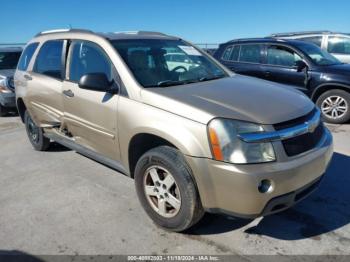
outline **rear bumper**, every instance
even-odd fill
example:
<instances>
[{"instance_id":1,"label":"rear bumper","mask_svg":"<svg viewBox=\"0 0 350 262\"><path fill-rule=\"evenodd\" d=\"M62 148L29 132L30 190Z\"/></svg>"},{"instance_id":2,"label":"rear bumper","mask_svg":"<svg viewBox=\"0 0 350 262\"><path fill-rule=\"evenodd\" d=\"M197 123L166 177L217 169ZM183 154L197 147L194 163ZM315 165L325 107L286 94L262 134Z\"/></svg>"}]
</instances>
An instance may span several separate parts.
<instances>
[{"instance_id":1,"label":"rear bumper","mask_svg":"<svg viewBox=\"0 0 350 262\"><path fill-rule=\"evenodd\" d=\"M318 146L309 152L296 157L291 158L287 161L261 164L245 165L235 165L216 161L208 159L187 157L187 160L193 171L203 206L207 211L217 213L223 213L245 218L253 218L278 212L290 207L308 195L317 188L323 174L325 174L327 167L331 159L333 151L332 137L329 131L326 130L324 137ZM274 189L266 193L259 193L258 186L261 181L266 179L271 180Z\"/></svg>"},{"instance_id":2,"label":"rear bumper","mask_svg":"<svg viewBox=\"0 0 350 262\"><path fill-rule=\"evenodd\" d=\"M16 97L15 93L0 93L0 103L3 107L14 108L16 107Z\"/></svg>"}]
</instances>

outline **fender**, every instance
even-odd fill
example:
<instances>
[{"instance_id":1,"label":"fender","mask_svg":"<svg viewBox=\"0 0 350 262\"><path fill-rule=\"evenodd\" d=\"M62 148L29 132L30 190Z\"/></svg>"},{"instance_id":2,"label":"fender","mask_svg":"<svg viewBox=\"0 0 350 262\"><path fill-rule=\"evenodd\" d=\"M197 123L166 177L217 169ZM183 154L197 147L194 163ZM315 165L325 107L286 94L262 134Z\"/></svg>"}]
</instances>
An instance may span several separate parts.
<instances>
[{"instance_id":1,"label":"fender","mask_svg":"<svg viewBox=\"0 0 350 262\"><path fill-rule=\"evenodd\" d=\"M311 99L314 100L315 96L319 90L326 86L339 87L343 90L345 89L350 92L350 85L342 84L343 83L331 82L326 82L328 83L324 83L319 85L313 90L311 95Z\"/></svg>"}]
</instances>

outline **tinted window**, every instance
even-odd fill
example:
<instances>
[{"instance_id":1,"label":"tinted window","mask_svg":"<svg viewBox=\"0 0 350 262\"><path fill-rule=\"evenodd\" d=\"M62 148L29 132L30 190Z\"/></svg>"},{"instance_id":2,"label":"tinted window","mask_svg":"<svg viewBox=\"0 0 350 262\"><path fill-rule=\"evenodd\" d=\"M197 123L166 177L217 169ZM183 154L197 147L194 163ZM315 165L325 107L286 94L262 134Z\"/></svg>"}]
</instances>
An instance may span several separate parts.
<instances>
[{"instance_id":1,"label":"tinted window","mask_svg":"<svg viewBox=\"0 0 350 262\"><path fill-rule=\"evenodd\" d=\"M239 56L239 61L241 62L260 63L261 51L261 46L259 45L253 44L255 45L242 45L241 48Z\"/></svg>"},{"instance_id":2,"label":"tinted window","mask_svg":"<svg viewBox=\"0 0 350 262\"><path fill-rule=\"evenodd\" d=\"M38 45L38 43L33 43L29 45L28 45L23 52L18 63L17 69L20 70L24 71L28 69L27 68L34 53Z\"/></svg>"},{"instance_id":3,"label":"tinted window","mask_svg":"<svg viewBox=\"0 0 350 262\"><path fill-rule=\"evenodd\" d=\"M230 60L231 54L233 47L234 46L230 46L226 48L222 56L222 59L225 60Z\"/></svg>"},{"instance_id":4,"label":"tinted window","mask_svg":"<svg viewBox=\"0 0 350 262\"><path fill-rule=\"evenodd\" d=\"M233 61L238 61L239 54L240 50L240 46L234 46L231 53L230 60Z\"/></svg>"},{"instance_id":5,"label":"tinted window","mask_svg":"<svg viewBox=\"0 0 350 262\"><path fill-rule=\"evenodd\" d=\"M350 54L350 38L340 37L330 36L328 40L328 52L332 53L341 54Z\"/></svg>"},{"instance_id":6,"label":"tinted window","mask_svg":"<svg viewBox=\"0 0 350 262\"><path fill-rule=\"evenodd\" d=\"M297 60L302 60L301 57L292 50L282 46L268 46L267 51L267 64L273 65L277 65L291 67L295 66Z\"/></svg>"},{"instance_id":7,"label":"tinted window","mask_svg":"<svg viewBox=\"0 0 350 262\"><path fill-rule=\"evenodd\" d=\"M322 36L315 36L313 37L305 37L297 39L300 40L310 42L315 44L320 47L321 47L322 41Z\"/></svg>"},{"instance_id":8,"label":"tinted window","mask_svg":"<svg viewBox=\"0 0 350 262\"><path fill-rule=\"evenodd\" d=\"M56 78L61 79L63 78L62 69L62 56L63 44L63 40L55 40L53 41L49 41L43 44L40 50L35 63L34 68L34 72L35 72L52 77Z\"/></svg>"},{"instance_id":9,"label":"tinted window","mask_svg":"<svg viewBox=\"0 0 350 262\"><path fill-rule=\"evenodd\" d=\"M112 66L109 59L102 49L94 43L82 41L72 43L71 50L69 73L69 78L71 81L78 82L83 75L91 73L104 73L111 81L112 77Z\"/></svg>"},{"instance_id":10,"label":"tinted window","mask_svg":"<svg viewBox=\"0 0 350 262\"><path fill-rule=\"evenodd\" d=\"M20 52L0 52L0 69L15 69L17 65L19 58L21 54Z\"/></svg>"}]
</instances>

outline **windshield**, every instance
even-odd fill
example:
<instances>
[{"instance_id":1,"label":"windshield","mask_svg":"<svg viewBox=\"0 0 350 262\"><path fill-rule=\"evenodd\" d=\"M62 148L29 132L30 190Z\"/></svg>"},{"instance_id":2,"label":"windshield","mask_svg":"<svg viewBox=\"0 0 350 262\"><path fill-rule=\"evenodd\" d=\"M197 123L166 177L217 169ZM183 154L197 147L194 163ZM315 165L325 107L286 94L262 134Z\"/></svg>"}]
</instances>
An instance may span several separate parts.
<instances>
[{"instance_id":1,"label":"windshield","mask_svg":"<svg viewBox=\"0 0 350 262\"><path fill-rule=\"evenodd\" d=\"M19 58L21 54L20 52L0 52L0 70L3 69L15 69L17 65Z\"/></svg>"},{"instance_id":2,"label":"windshield","mask_svg":"<svg viewBox=\"0 0 350 262\"><path fill-rule=\"evenodd\" d=\"M342 63L336 58L330 54L323 50L317 46L312 44L301 44L297 46L308 56L309 56L314 63L320 66L324 66L340 64Z\"/></svg>"},{"instance_id":3,"label":"windshield","mask_svg":"<svg viewBox=\"0 0 350 262\"><path fill-rule=\"evenodd\" d=\"M228 74L208 57L197 50L197 49L181 40L138 39L116 40L111 42L130 69L137 80L144 87L161 87L179 85L211 80L228 76Z\"/></svg>"}]
</instances>

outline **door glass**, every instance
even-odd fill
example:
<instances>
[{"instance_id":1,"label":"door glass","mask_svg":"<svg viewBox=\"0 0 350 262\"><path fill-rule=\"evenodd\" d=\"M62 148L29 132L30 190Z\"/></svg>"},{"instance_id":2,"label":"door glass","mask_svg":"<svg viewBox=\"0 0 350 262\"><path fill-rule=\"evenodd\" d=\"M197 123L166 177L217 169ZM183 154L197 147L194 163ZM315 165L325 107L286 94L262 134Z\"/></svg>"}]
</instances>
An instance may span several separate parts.
<instances>
[{"instance_id":1,"label":"door glass","mask_svg":"<svg viewBox=\"0 0 350 262\"><path fill-rule=\"evenodd\" d=\"M91 73L104 73L110 81L112 78L112 67L111 63L109 59L103 50L97 45L93 43L84 41L80 41L78 42L74 42L71 48L70 64L69 69L69 80L74 82L78 82L83 75Z\"/></svg>"},{"instance_id":2,"label":"door glass","mask_svg":"<svg viewBox=\"0 0 350 262\"><path fill-rule=\"evenodd\" d=\"M330 36L328 39L328 51L329 53L342 54L350 54L350 38L340 37L334 36Z\"/></svg>"},{"instance_id":3,"label":"door glass","mask_svg":"<svg viewBox=\"0 0 350 262\"><path fill-rule=\"evenodd\" d=\"M44 43L40 50L35 63L33 71L48 76L59 79L63 79L62 69L62 56L63 44L63 40L54 40L52 41L48 41Z\"/></svg>"},{"instance_id":4,"label":"door glass","mask_svg":"<svg viewBox=\"0 0 350 262\"><path fill-rule=\"evenodd\" d=\"M261 46L257 44L253 44L255 45L242 45L241 48L239 56L239 61L242 62L256 63L260 63L261 59Z\"/></svg>"},{"instance_id":5,"label":"door glass","mask_svg":"<svg viewBox=\"0 0 350 262\"><path fill-rule=\"evenodd\" d=\"M234 47L230 46L228 47L227 47L222 56L222 59L225 60L230 60L231 53L233 48Z\"/></svg>"},{"instance_id":6,"label":"door glass","mask_svg":"<svg viewBox=\"0 0 350 262\"><path fill-rule=\"evenodd\" d=\"M317 46L321 47L322 41L322 36L315 36L311 37L308 37L298 38L298 40L307 41L305 42L310 42L317 45Z\"/></svg>"},{"instance_id":7,"label":"door glass","mask_svg":"<svg viewBox=\"0 0 350 262\"><path fill-rule=\"evenodd\" d=\"M32 57L38 45L38 43L32 43L27 46L23 52L18 63L17 69L23 71L27 70L27 68Z\"/></svg>"},{"instance_id":8,"label":"door glass","mask_svg":"<svg viewBox=\"0 0 350 262\"><path fill-rule=\"evenodd\" d=\"M301 60L302 60L300 56L292 50L282 46L276 46L272 45L267 47L267 64L272 65L277 65L281 66L292 67L296 65L296 61Z\"/></svg>"}]
</instances>

